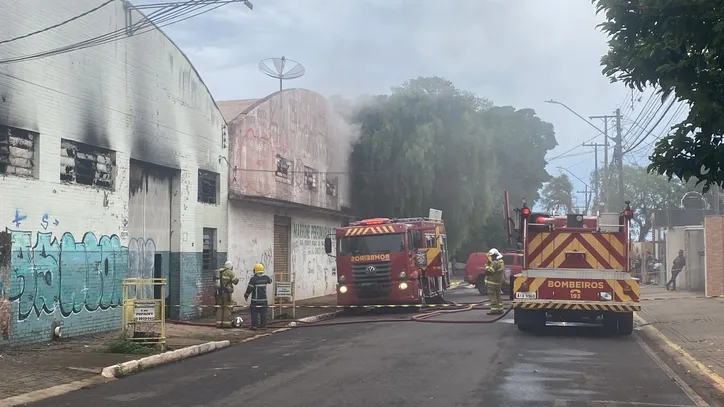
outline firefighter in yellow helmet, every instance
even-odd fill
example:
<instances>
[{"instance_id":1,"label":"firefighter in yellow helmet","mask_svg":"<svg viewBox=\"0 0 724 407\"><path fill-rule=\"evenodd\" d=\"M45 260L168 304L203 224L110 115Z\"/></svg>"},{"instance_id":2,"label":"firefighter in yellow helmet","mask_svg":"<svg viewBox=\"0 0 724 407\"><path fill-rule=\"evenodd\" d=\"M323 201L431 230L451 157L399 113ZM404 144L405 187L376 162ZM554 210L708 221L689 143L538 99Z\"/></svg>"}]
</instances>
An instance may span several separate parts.
<instances>
[{"instance_id":1,"label":"firefighter in yellow helmet","mask_svg":"<svg viewBox=\"0 0 724 407\"><path fill-rule=\"evenodd\" d=\"M250 310L253 330L266 328L267 322L267 311L268 307L266 286L272 283L271 277L264 275L264 266L260 263L254 264L253 272L254 274L249 281L247 289L244 295L244 299L248 301L251 295Z\"/></svg>"},{"instance_id":2,"label":"firefighter in yellow helmet","mask_svg":"<svg viewBox=\"0 0 724 407\"><path fill-rule=\"evenodd\" d=\"M220 328L231 328L232 312L233 305L232 294L234 291L234 285L238 284L239 280L235 275L233 271L233 265L231 261L226 261L223 268L219 268L219 276L215 278L218 282L216 292L216 325Z\"/></svg>"},{"instance_id":3,"label":"firefighter in yellow helmet","mask_svg":"<svg viewBox=\"0 0 724 407\"><path fill-rule=\"evenodd\" d=\"M486 266L485 281L490 302L490 310L489 315L503 314L503 302L501 296L501 286L504 276L504 266L503 257L497 249L493 248L488 251L488 262Z\"/></svg>"}]
</instances>

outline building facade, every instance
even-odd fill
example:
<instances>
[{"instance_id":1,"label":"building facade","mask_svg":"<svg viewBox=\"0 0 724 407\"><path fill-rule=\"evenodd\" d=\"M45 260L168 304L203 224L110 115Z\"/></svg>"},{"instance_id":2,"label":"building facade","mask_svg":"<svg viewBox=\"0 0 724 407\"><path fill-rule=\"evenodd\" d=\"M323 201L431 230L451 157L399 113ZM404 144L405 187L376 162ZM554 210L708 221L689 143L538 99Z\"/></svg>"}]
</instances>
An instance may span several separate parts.
<instances>
[{"instance_id":1,"label":"building facade","mask_svg":"<svg viewBox=\"0 0 724 407\"><path fill-rule=\"evenodd\" d=\"M324 238L343 222L343 209L348 206L347 166L349 129L340 116L334 113L324 97L312 91L301 89L291 89L275 93L263 99L218 102L228 123L231 150L229 154L229 255L244 283L248 278L254 263L262 263L270 276L276 281L292 282L296 300L306 299L335 293L337 279L334 258L327 256L324 250ZM243 303L243 289L234 293L236 302Z\"/></svg>"},{"instance_id":2,"label":"building facade","mask_svg":"<svg viewBox=\"0 0 724 407\"><path fill-rule=\"evenodd\" d=\"M47 340L53 327L61 324L64 336L121 328L121 284L124 277L167 278L167 313L172 318L194 318L213 302L213 269L226 259L228 146L224 119L201 78L181 51L159 30L149 30L105 44L9 64L2 61L51 50L123 29L131 21L142 21L141 15L117 0L82 18L41 33L0 45L0 277L0 345ZM59 23L100 5L94 0L71 0L60 2L0 2L0 15L13 15L0 26L0 39L10 39ZM147 296L161 295L150 288Z\"/></svg>"}]
</instances>

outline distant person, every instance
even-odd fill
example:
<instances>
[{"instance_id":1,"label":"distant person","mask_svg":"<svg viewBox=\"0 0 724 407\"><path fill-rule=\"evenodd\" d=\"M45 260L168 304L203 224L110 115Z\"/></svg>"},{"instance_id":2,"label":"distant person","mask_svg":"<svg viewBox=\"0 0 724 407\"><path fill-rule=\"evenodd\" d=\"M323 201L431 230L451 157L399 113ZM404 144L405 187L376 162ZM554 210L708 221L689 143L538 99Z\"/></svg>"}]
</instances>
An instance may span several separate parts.
<instances>
[{"instance_id":1,"label":"distant person","mask_svg":"<svg viewBox=\"0 0 724 407\"><path fill-rule=\"evenodd\" d=\"M666 284L666 289L669 290L671 285L671 291L676 291L676 280L678 276L685 266L686 262L683 250L679 250L678 256L674 260L672 265L671 278Z\"/></svg>"},{"instance_id":2,"label":"distant person","mask_svg":"<svg viewBox=\"0 0 724 407\"><path fill-rule=\"evenodd\" d=\"M264 266L258 262L253 269L254 274L249 281L247 289L244 295L244 300L249 301L249 296L251 296L250 310L252 322L251 329L255 330L266 328L267 322L267 314L268 304L266 286L273 282L269 276L264 275Z\"/></svg>"}]
</instances>

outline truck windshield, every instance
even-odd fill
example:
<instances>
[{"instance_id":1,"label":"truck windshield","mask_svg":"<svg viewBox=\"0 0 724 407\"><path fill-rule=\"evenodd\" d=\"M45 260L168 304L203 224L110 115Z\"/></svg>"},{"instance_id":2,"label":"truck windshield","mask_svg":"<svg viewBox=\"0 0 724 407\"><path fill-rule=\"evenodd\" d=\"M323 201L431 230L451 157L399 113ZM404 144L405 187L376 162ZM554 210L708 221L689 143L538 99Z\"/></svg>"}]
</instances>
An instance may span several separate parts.
<instances>
[{"instance_id":1,"label":"truck windshield","mask_svg":"<svg viewBox=\"0 0 724 407\"><path fill-rule=\"evenodd\" d=\"M353 236L340 238L339 255L354 255L367 254L386 253L401 252L405 250L404 243L404 234L387 234L385 235Z\"/></svg>"}]
</instances>

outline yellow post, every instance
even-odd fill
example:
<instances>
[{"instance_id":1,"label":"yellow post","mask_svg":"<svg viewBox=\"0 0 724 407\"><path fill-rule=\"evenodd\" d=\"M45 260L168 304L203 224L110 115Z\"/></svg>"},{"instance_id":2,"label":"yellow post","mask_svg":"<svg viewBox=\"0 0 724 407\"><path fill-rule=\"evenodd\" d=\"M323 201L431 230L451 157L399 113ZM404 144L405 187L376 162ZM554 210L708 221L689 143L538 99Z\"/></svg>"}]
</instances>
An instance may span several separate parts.
<instances>
[{"instance_id":1,"label":"yellow post","mask_svg":"<svg viewBox=\"0 0 724 407\"><path fill-rule=\"evenodd\" d=\"M147 344L157 344L163 351L166 342L165 321L166 317L165 313L166 279L158 278L128 278L122 282L122 298L123 310L122 317L123 331L128 339ZM155 298L155 287L160 287L159 298ZM135 288L134 294L130 295L129 291L131 287ZM132 334L128 334L132 327ZM150 291L151 296L147 295Z\"/></svg>"}]
</instances>

